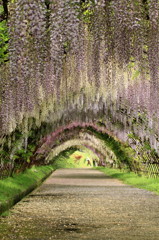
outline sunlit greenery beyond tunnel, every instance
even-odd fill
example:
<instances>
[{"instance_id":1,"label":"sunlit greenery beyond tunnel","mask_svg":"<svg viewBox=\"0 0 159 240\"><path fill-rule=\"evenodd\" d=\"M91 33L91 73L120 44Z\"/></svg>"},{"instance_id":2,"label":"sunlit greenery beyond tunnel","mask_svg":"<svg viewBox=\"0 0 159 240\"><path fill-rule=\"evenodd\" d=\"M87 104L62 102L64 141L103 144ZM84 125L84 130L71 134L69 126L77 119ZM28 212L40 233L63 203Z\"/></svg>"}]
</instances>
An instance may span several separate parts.
<instances>
[{"instance_id":1,"label":"sunlit greenery beyond tunnel","mask_svg":"<svg viewBox=\"0 0 159 240\"><path fill-rule=\"evenodd\" d=\"M91 160L91 164L79 162L78 167L96 164L132 171L149 175L158 176L159 172L159 72L159 5L157 0L57 0L0 0L0 177L3 178L23 171L33 165L55 164L60 167L63 165L56 162L60 155L73 149L77 151L86 151ZM81 159L87 158L81 153ZM68 157L71 162L72 157Z\"/></svg>"}]
</instances>

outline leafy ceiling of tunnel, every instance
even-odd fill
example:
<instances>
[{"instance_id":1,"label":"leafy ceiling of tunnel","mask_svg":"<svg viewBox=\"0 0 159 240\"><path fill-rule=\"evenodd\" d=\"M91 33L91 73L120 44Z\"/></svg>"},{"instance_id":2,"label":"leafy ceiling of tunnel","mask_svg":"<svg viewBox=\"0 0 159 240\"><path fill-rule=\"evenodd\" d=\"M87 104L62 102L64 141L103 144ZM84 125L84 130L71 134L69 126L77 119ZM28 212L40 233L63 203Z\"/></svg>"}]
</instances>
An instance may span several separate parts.
<instances>
[{"instance_id":1,"label":"leafy ceiling of tunnel","mask_svg":"<svg viewBox=\"0 0 159 240\"><path fill-rule=\"evenodd\" d=\"M108 130L110 135L121 142L129 144L136 152L137 159L142 158L146 161L158 161L159 144L158 140L159 130L158 125L159 105L159 50L159 4L157 0L144 1L140 0L57 0L23 0L8 1L7 14L6 7L2 10L4 1L0 1L0 21L7 21L9 40L5 40L2 45L7 49L4 59L0 54L0 70L0 133L1 155L3 155L4 146L9 152L11 162L18 148L23 148L27 152L32 133L38 136L35 145L39 146L39 140L49 136L50 132L56 132L59 128L78 122L89 124L96 124ZM35 148L32 153L35 154ZM8 147L5 146L7 141Z\"/></svg>"}]
</instances>

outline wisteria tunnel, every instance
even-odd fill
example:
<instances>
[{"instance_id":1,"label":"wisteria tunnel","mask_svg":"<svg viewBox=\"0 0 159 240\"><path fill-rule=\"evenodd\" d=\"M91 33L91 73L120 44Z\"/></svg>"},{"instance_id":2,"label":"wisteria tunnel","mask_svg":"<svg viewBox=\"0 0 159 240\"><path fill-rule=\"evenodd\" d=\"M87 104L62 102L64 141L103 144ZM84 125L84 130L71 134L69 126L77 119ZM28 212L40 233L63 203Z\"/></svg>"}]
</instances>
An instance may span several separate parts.
<instances>
[{"instance_id":1,"label":"wisteria tunnel","mask_svg":"<svg viewBox=\"0 0 159 240\"><path fill-rule=\"evenodd\" d=\"M72 147L82 147L91 149L99 158L101 163L107 164L111 167L128 169L132 171L158 175L159 171L159 71L159 0L31 0L0 0L0 131L0 178L11 174L16 171L25 169L33 165L49 164L61 152Z\"/></svg>"}]
</instances>

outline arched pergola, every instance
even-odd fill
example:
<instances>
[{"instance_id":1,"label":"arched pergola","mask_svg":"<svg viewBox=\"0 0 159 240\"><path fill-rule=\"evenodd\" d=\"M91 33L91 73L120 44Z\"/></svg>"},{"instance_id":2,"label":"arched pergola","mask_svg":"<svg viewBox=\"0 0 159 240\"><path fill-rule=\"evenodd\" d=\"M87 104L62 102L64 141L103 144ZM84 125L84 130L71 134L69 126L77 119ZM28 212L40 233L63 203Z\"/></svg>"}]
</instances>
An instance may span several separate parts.
<instances>
[{"instance_id":1,"label":"arched pergola","mask_svg":"<svg viewBox=\"0 0 159 240\"><path fill-rule=\"evenodd\" d=\"M8 24L5 29L9 34L9 45L5 46L10 56L0 61L0 146L1 167L8 160L13 167L16 160L28 161L36 163L41 158L45 159L52 150L65 142L79 138L85 140L81 133L86 132L104 141L106 145L116 157L118 162L132 169L138 169L140 164L145 163L158 165L159 143L159 130L158 126L159 114L159 84L158 80L159 72L158 52L159 46L159 24L158 5L157 1L126 0L95 1L89 0L85 1L77 0L63 0L47 2L43 0L23 0L8 1Z\"/></svg>"}]
</instances>

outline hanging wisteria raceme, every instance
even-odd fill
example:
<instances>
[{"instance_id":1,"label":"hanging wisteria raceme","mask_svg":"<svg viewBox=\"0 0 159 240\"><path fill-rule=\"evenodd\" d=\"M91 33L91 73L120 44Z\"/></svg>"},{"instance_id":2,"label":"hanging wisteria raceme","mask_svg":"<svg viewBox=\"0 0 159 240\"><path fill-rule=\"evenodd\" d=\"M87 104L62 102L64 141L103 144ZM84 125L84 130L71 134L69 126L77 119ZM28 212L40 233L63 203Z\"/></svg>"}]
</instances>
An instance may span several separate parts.
<instances>
[{"instance_id":1,"label":"hanging wisteria raceme","mask_svg":"<svg viewBox=\"0 0 159 240\"><path fill-rule=\"evenodd\" d=\"M59 128L63 129L67 126L75 123L94 124L100 124L108 130L110 135L116 136L124 142L128 141L135 150L138 145L133 142L136 137L143 147L148 143L152 149L159 153L158 137L159 133L158 123L159 113L158 105L159 101L159 62L158 58L159 52L159 4L157 0L96 0L55 0L47 2L43 0L16 0L9 4L10 17L8 21L10 38L9 43L9 51L10 61L0 68L2 81L0 108L1 138L20 130L24 136L25 148L27 148L27 139L31 130L45 125L43 136L50 131L54 132L45 144L51 144Z\"/></svg>"},{"instance_id":2,"label":"hanging wisteria raceme","mask_svg":"<svg viewBox=\"0 0 159 240\"><path fill-rule=\"evenodd\" d=\"M158 92L159 94L159 74L158 70L159 62L159 45L158 41L159 33L159 5L158 1L154 0L154 1L151 0L149 4L150 4L149 11L150 22L149 37L149 49L148 53L150 72L151 76L150 83L150 111L152 114L152 115L156 113L157 106L159 102L158 97L159 97Z\"/></svg>"},{"instance_id":3,"label":"hanging wisteria raceme","mask_svg":"<svg viewBox=\"0 0 159 240\"><path fill-rule=\"evenodd\" d=\"M39 88L43 86L43 74L45 66L45 61L46 55L45 51L46 47L45 45L46 37L46 24L45 9L45 5L43 0L33 1L20 1L20 0L15 3L11 4L11 16L9 20L9 28L10 42L9 46L10 62L10 67L8 71L10 72L9 81L8 86L5 87L4 106L3 111L7 104L8 106L8 118L12 121L18 122L23 119L25 113L34 109L34 106L37 102L39 92ZM9 130L12 131L13 129Z\"/></svg>"},{"instance_id":4,"label":"hanging wisteria raceme","mask_svg":"<svg viewBox=\"0 0 159 240\"><path fill-rule=\"evenodd\" d=\"M54 82L57 93L57 98L60 98L59 94L60 83L63 70L63 64L65 60L65 58L68 52L72 53L76 53L78 48L79 42L78 44L79 39L80 27L79 28L80 22L78 18L79 12L79 6L80 0L62 0L60 1L54 1L51 5L50 27L50 45L52 69L54 75L56 80Z\"/></svg>"}]
</instances>

